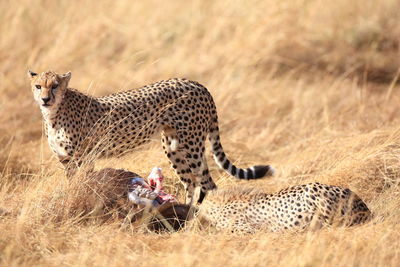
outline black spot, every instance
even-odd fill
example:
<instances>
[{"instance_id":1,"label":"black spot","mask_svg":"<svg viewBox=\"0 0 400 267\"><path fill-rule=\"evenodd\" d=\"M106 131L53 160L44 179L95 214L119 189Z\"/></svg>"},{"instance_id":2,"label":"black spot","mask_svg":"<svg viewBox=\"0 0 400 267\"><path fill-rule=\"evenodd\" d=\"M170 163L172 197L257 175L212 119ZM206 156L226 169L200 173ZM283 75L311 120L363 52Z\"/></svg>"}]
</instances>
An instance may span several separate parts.
<instances>
[{"instance_id":1,"label":"black spot","mask_svg":"<svg viewBox=\"0 0 400 267\"><path fill-rule=\"evenodd\" d=\"M225 169L228 169L230 164L229 160L226 160L223 165L224 170Z\"/></svg>"},{"instance_id":2,"label":"black spot","mask_svg":"<svg viewBox=\"0 0 400 267\"><path fill-rule=\"evenodd\" d=\"M246 170L247 174L247 179L253 179L254 178L253 171L250 169L248 169Z\"/></svg>"},{"instance_id":3,"label":"black spot","mask_svg":"<svg viewBox=\"0 0 400 267\"><path fill-rule=\"evenodd\" d=\"M269 165L258 165L260 166L256 166L252 167L254 168L254 178L260 178L264 177L271 168Z\"/></svg>"},{"instance_id":4,"label":"black spot","mask_svg":"<svg viewBox=\"0 0 400 267\"><path fill-rule=\"evenodd\" d=\"M232 165L231 173L234 177L236 174L236 169L237 171L236 166Z\"/></svg>"}]
</instances>

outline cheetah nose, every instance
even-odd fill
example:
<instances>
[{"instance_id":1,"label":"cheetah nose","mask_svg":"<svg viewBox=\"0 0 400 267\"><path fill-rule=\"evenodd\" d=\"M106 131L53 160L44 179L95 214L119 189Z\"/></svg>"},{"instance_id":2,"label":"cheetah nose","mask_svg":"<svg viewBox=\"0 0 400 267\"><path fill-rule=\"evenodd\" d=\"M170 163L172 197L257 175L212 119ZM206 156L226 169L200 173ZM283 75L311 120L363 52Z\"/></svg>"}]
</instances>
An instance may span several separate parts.
<instances>
[{"instance_id":1,"label":"cheetah nose","mask_svg":"<svg viewBox=\"0 0 400 267\"><path fill-rule=\"evenodd\" d=\"M47 103L50 99L50 97L44 97L46 98L41 98L44 103L44 104L48 104Z\"/></svg>"}]
</instances>

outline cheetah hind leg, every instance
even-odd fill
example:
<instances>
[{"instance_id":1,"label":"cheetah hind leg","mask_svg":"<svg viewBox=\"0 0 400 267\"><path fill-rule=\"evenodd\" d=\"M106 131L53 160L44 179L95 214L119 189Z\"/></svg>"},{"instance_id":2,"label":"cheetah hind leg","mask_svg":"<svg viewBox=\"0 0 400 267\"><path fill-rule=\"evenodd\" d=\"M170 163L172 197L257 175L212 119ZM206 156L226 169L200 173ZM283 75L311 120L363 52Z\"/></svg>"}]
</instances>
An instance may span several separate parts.
<instances>
[{"instance_id":1,"label":"cheetah hind leg","mask_svg":"<svg viewBox=\"0 0 400 267\"><path fill-rule=\"evenodd\" d=\"M175 172L179 177L185 189L186 195L185 203L189 205L193 205L193 199L196 186L196 179L188 165L184 155L175 130L169 127L165 127L161 134L162 138L161 138L163 149L169 160L171 165Z\"/></svg>"},{"instance_id":2,"label":"cheetah hind leg","mask_svg":"<svg viewBox=\"0 0 400 267\"><path fill-rule=\"evenodd\" d=\"M196 143L197 147L193 148L194 147L190 148L186 146L181 151L184 153L186 161L190 169L192 174L196 177L196 185L200 186L200 192L199 197L197 201L198 204L201 204L210 190L215 190L217 187L212 178L209 171L205 154L205 143L207 135L203 133L202 137L199 133L195 141L193 137L186 136L191 142Z\"/></svg>"},{"instance_id":3,"label":"cheetah hind leg","mask_svg":"<svg viewBox=\"0 0 400 267\"><path fill-rule=\"evenodd\" d=\"M217 187L212 178L209 172L209 171L206 159L204 153L201 155L197 154L193 154L187 151L186 155L186 159L190 168L192 173L194 173L198 180L198 185L199 183L201 187L198 202L198 204L201 204L207 195L208 191L213 190L215 190Z\"/></svg>"}]
</instances>

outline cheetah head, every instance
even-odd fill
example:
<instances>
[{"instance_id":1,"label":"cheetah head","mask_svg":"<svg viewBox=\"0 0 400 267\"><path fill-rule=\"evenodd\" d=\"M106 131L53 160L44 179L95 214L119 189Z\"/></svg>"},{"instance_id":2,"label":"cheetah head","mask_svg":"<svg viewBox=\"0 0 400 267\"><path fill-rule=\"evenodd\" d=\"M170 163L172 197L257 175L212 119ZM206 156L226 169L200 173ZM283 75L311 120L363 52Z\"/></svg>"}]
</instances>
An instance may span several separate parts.
<instances>
[{"instance_id":1,"label":"cheetah head","mask_svg":"<svg viewBox=\"0 0 400 267\"><path fill-rule=\"evenodd\" d=\"M31 88L33 92L35 101L42 107L47 108L58 105L61 101L63 97L71 77L71 71L64 74L58 74L51 71L43 72L39 74L29 70L28 75L31 80Z\"/></svg>"}]
</instances>

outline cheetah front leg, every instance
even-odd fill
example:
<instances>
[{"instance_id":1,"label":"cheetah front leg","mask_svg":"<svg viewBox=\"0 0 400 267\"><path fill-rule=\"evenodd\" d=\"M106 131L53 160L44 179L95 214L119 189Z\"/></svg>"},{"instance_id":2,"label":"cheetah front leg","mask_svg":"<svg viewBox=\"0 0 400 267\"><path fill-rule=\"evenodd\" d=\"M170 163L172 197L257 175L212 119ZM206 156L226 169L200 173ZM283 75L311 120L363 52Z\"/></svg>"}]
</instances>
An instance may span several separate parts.
<instances>
[{"instance_id":1,"label":"cheetah front leg","mask_svg":"<svg viewBox=\"0 0 400 267\"><path fill-rule=\"evenodd\" d=\"M74 176L75 175L78 168L77 163L74 161L69 157L59 157L59 160L62 165L63 165L65 173L68 179Z\"/></svg>"},{"instance_id":2,"label":"cheetah front leg","mask_svg":"<svg viewBox=\"0 0 400 267\"><path fill-rule=\"evenodd\" d=\"M86 172L92 172L94 168L94 164L92 161L76 160L69 157L65 157L61 158L59 156L59 161L61 162L64 167L64 168L67 178L71 178L72 177L76 174L78 170L83 164L83 162L85 162Z\"/></svg>"},{"instance_id":3,"label":"cheetah front leg","mask_svg":"<svg viewBox=\"0 0 400 267\"><path fill-rule=\"evenodd\" d=\"M162 132L162 143L164 151L168 158L172 167L177 175L178 175L185 189L186 195L185 203L189 205L193 204L195 188L196 188L196 180L189 167L182 152L182 149L175 131L169 127L165 127Z\"/></svg>"}]
</instances>

